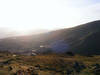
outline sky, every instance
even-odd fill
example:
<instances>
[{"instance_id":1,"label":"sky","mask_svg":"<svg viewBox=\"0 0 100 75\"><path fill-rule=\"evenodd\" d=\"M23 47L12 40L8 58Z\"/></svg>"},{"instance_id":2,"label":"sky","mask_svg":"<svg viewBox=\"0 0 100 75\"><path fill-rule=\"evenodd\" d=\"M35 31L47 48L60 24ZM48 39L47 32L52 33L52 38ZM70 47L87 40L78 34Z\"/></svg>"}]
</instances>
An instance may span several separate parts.
<instances>
[{"instance_id":1,"label":"sky","mask_svg":"<svg viewBox=\"0 0 100 75\"><path fill-rule=\"evenodd\" d=\"M52 30L56 29L67 28L75 26L88 22L100 19L100 0L0 0L0 27L3 28L9 28L18 31L26 31L30 30L45 29Z\"/></svg>"}]
</instances>

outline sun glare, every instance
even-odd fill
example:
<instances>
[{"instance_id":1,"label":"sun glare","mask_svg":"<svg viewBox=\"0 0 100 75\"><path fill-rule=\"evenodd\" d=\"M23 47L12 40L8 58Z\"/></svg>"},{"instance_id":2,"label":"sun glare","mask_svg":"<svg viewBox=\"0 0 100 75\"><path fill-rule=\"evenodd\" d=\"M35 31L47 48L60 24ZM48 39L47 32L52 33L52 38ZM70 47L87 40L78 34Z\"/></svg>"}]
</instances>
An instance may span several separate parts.
<instances>
[{"instance_id":1,"label":"sun glare","mask_svg":"<svg viewBox=\"0 0 100 75\"><path fill-rule=\"evenodd\" d=\"M72 27L80 24L86 22L91 21L95 19L99 19L99 13L95 13L95 11L98 11L98 9L94 10L95 8L99 7L100 4L93 4L93 1L81 0L76 1L70 0L0 0L0 27L7 27L16 31L22 32L26 32L32 30L43 29L52 30L64 28ZM83 8L83 5L87 5L85 6ZM95 18L90 18L93 17Z\"/></svg>"}]
</instances>

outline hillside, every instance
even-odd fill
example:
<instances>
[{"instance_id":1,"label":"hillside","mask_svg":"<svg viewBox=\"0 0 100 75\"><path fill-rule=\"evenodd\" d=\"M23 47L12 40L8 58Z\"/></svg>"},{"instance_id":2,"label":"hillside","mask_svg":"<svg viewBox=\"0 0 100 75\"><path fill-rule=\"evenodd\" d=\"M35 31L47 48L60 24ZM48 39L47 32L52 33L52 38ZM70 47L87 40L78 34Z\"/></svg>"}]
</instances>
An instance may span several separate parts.
<instances>
[{"instance_id":1,"label":"hillside","mask_svg":"<svg viewBox=\"0 0 100 75\"><path fill-rule=\"evenodd\" d=\"M58 53L63 53L69 51L71 51L75 53L84 54L100 54L100 45L99 47L100 41L99 43L100 39L99 40L100 36L100 21L93 21L95 22L91 22L81 25L80 25L76 27L64 29L54 31L40 34L34 35L25 36L13 37L8 38L4 39L1 39L0 42L0 50L3 51L7 51L23 53L28 53L32 51L32 50L36 50L37 52L39 51L40 53L42 49L43 50L45 51L48 50L48 49ZM43 47L41 50L41 45Z\"/></svg>"},{"instance_id":2,"label":"hillside","mask_svg":"<svg viewBox=\"0 0 100 75\"><path fill-rule=\"evenodd\" d=\"M90 57L77 55L73 56L64 55L63 53L63 55L53 54L44 55L30 56L17 55L8 53L7 52L5 53L1 53L0 51L0 75L100 75L100 56L94 56Z\"/></svg>"}]
</instances>

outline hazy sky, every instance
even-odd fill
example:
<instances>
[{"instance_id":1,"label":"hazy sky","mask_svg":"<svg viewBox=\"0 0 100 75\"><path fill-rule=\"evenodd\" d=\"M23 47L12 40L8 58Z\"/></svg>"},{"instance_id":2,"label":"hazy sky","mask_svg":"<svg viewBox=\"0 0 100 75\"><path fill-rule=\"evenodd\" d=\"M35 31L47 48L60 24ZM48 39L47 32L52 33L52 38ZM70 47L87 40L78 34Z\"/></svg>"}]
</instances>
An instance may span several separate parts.
<instances>
[{"instance_id":1,"label":"hazy sky","mask_svg":"<svg viewBox=\"0 0 100 75\"><path fill-rule=\"evenodd\" d=\"M71 27L77 25L91 21L100 19L100 0L0 0L0 27L8 27L16 30L23 31L31 29L55 29L67 27Z\"/></svg>"}]
</instances>

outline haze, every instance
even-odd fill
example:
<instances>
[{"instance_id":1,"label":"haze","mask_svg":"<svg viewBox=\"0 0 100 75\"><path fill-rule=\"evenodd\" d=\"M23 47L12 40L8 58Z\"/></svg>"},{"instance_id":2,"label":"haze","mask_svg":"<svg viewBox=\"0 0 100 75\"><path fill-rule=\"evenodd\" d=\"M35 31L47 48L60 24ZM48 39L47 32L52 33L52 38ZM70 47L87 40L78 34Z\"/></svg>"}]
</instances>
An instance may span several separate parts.
<instances>
[{"instance_id":1,"label":"haze","mask_svg":"<svg viewBox=\"0 0 100 75\"><path fill-rule=\"evenodd\" d=\"M25 31L41 29L51 30L65 28L71 27L84 23L91 21L100 19L100 1L98 0L0 0L0 27L13 29L13 30L21 32Z\"/></svg>"}]
</instances>

